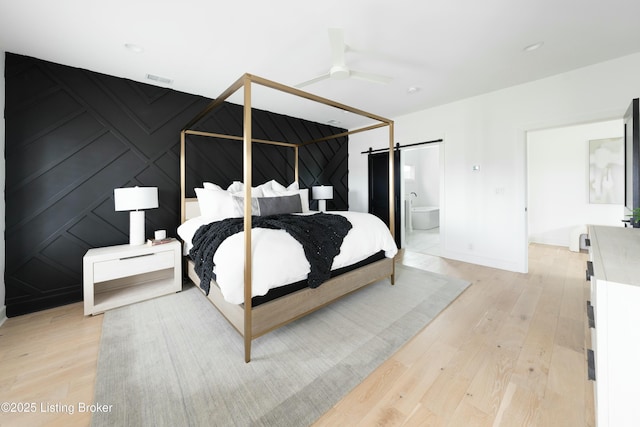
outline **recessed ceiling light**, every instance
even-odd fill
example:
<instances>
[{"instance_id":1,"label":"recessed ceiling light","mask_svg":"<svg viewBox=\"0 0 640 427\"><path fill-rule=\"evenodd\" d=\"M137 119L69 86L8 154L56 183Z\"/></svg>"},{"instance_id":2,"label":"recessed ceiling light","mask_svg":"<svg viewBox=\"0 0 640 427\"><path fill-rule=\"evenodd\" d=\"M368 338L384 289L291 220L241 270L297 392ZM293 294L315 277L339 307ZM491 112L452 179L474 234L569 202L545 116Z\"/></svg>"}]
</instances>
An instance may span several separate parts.
<instances>
[{"instance_id":1,"label":"recessed ceiling light","mask_svg":"<svg viewBox=\"0 0 640 427\"><path fill-rule=\"evenodd\" d=\"M543 46L544 42L537 42L539 43L532 44L527 46L523 48L523 51L528 52L536 50Z\"/></svg>"},{"instance_id":2,"label":"recessed ceiling light","mask_svg":"<svg viewBox=\"0 0 640 427\"><path fill-rule=\"evenodd\" d=\"M419 87L412 86L407 89L407 93L411 95L416 93L421 90L420 89Z\"/></svg>"},{"instance_id":3,"label":"recessed ceiling light","mask_svg":"<svg viewBox=\"0 0 640 427\"><path fill-rule=\"evenodd\" d=\"M340 121L332 119L327 122L327 124L333 125L337 125L341 123Z\"/></svg>"},{"instance_id":4,"label":"recessed ceiling light","mask_svg":"<svg viewBox=\"0 0 640 427\"><path fill-rule=\"evenodd\" d=\"M135 44L127 43L124 46L130 51L134 53L140 53L144 52L144 48L141 46Z\"/></svg>"}]
</instances>

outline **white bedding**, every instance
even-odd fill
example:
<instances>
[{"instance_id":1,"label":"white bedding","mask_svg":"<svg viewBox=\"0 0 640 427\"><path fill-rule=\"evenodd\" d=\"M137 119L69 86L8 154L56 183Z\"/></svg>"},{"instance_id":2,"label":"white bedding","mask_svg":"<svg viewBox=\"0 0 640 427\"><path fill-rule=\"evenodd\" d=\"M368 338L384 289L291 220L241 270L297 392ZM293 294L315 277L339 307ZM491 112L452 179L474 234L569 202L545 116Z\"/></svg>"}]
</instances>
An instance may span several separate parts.
<instances>
[{"instance_id":1,"label":"white bedding","mask_svg":"<svg viewBox=\"0 0 640 427\"><path fill-rule=\"evenodd\" d=\"M263 296L272 288L306 279L311 267L306 259L302 245L285 231L259 228L252 228L252 296ZM332 270L350 265L365 259L381 250L385 251L385 257L392 258L397 254L397 248L387 226L378 218L373 215L359 212L336 211L327 213L342 215L348 219L353 226L343 241L340 252L334 259ZM219 247L214 257L216 280L225 299L230 303L239 304L244 303L244 233L237 233L224 241ZM190 250L192 237L200 226L209 222L205 217L200 216L187 221L178 228L178 233L185 243L185 255Z\"/></svg>"}]
</instances>

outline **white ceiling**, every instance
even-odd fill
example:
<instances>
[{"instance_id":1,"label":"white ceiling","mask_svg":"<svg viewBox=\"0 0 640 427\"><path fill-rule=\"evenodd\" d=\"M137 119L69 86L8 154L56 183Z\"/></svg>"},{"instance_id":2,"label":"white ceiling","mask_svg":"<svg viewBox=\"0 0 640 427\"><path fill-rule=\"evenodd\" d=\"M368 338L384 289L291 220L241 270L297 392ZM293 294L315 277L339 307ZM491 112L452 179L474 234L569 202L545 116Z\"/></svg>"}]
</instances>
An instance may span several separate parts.
<instances>
[{"instance_id":1,"label":"white ceiling","mask_svg":"<svg viewBox=\"0 0 640 427\"><path fill-rule=\"evenodd\" d=\"M190 0L0 0L0 50L16 53L151 84L158 84L146 79L147 74L170 78L172 89L214 98L244 73L250 73L292 86L327 72L331 63L328 28L342 28L347 46L346 63L352 69L392 76L392 83L384 85L353 79L327 80L303 88L310 92L389 118L560 73L640 51L640 0L377 0L325 0L313 3L299 0L246 0L242 1ZM338 111L307 111L306 105L290 104L291 97L271 100L272 91L257 91L254 99L258 107L321 122L337 120L340 127L352 128L364 124ZM544 41L543 48L525 53L523 47ZM135 53L124 47L128 42L145 48L142 53ZM420 87L419 92L410 95L406 92L409 87Z\"/></svg>"}]
</instances>

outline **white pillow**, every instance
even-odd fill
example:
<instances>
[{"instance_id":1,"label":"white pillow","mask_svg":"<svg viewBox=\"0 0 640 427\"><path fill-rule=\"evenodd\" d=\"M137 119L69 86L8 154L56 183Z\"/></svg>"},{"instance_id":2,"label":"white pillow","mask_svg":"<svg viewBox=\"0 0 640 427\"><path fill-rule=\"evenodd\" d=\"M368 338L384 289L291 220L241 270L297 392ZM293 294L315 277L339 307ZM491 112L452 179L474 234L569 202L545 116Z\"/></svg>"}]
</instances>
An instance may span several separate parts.
<instances>
[{"instance_id":1,"label":"white pillow","mask_svg":"<svg viewBox=\"0 0 640 427\"><path fill-rule=\"evenodd\" d=\"M282 192L286 191L286 187L281 184L275 180L272 180L271 183L271 189L276 192Z\"/></svg>"},{"instance_id":2,"label":"white pillow","mask_svg":"<svg viewBox=\"0 0 640 427\"><path fill-rule=\"evenodd\" d=\"M207 189L224 191L224 189L217 185L213 183L209 182L203 182L203 185L204 189Z\"/></svg>"},{"instance_id":3,"label":"white pillow","mask_svg":"<svg viewBox=\"0 0 640 427\"><path fill-rule=\"evenodd\" d=\"M272 189L274 182L277 186L277 181L273 180L270 181L266 182L252 189L252 197L264 197L264 191L267 190ZM254 190L260 193L261 194L257 195L253 193Z\"/></svg>"},{"instance_id":4,"label":"white pillow","mask_svg":"<svg viewBox=\"0 0 640 427\"><path fill-rule=\"evenodd\" d=\"M283 192L289 190L299 190L299 186L297 181L292 182L289 186L286 187L275 180L269 182L271 182L271 187L274 191L279 192Z\"/></svg>"},{"instance_id":5,"label":"white pillow","mask_svg":"<svg viewBox=\"0 0 640 427\"><path fill-rule=\"evenodd\" d=\"M310 212L309 203L309 189L299 189L298 192L300 195L302 205L302 209L303 213L307 213Z\"/></svg>"},{"instance_id":6,"label":"white pillow","mask_svg":"<svg viewBox=\"0 0 640 427\"><path fill-rule=\"evenodd\" d=\"M244 197L244 184L239 181L234 181L227 189L227 191L234 195ZM252 187L252 197L263 197L264 195L261 185L257 187ZM264 185L268 184L271 182L263 184Z\"/></svg>"},{"instance_id":7,"label":"white pillow","mask_svg":"<svg viewBox=\"0 0 640 427\"><path fill-rule=\"evenodd\" d=\"M229 191L200 188L195 188L196 193L200 210L202 216L212 221L216 221L235 216L234 205L232 195Z\"/></svg>"},{"instance_id":8,"label":"white pillow","mask_svg":"<svg viewBox=\"0 0 640 427\"><path fill-rule=\"evenodd\" d=\"M244 186L242 182L238 181L233 181L226 190L232 193L243 191L242 190L244 189Z\"/></svg>"}]
</instances>

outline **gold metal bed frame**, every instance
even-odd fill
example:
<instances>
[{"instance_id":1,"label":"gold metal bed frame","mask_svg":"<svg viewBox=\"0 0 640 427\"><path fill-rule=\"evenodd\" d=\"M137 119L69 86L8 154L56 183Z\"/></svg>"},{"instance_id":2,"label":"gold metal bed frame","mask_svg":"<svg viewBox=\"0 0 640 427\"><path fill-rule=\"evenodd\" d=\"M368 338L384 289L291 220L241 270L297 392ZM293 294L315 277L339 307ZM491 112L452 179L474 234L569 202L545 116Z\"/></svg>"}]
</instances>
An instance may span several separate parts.
<instances>
[{"instance_id":1,"label":"gold metal bed frame","mask_svg":"<svg viewBox=\"0 0 640 427\"><path fill-rule=\"evenodd\" d=\"M395 271L394 260L386 258L331 279L318 288L306 288L252 308L251 198L252 168L252 143L260 143L290 147L295 151L295 181L298 182L298 151L299 147L357 133L388 126L389 132L389 228L393 237L395 220L394 203L394 124L391 120L315 95L250 74L244 74L217 98L187 124L181 132L180 163L181 195L181 223L187 219L186 177L186 135L193 135L243 141L243 182L250 185L245 185L244 224L244 304L238 305L229 303L225 301L217 285L211 287L208 298L244 338L245 362L250 362L252 340L318 309L356 290L388 276L393 285ZM252 134L252 84L257 84L356 114L380 122L369 126L297 144L284 142L253 139ZM243 137L205 132L191 129L202 119L240 89L244 88L243 125ZM187 270L190 279L199 284L199 279L195 273L193 261L188 260Z\"/></svg>"}]
</instances>

